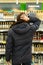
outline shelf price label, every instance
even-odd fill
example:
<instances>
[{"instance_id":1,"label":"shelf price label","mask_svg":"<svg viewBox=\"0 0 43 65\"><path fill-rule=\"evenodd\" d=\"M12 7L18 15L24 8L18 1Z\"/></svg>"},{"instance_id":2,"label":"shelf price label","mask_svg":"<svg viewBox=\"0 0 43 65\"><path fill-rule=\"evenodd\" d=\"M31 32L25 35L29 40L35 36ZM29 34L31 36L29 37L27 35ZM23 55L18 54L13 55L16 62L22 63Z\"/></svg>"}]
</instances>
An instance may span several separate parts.
<instances>
[{"instance_id":1,"label":"shelf price label","mask_svg":"<svg viewBox=\"0 0 43 65\"><path fill-rule=\"evenodd\" d=\"M0 19L2 19L4 15L2 14L4 13L0 13Z\"/></svg>"},{"instance_id":2,"label":"shelf price label","mask_svg":"<svg viewBox=\"0 0 43 65\"><path fill-rule=\"evenodd\" d=\"M3 13L0 13L0 21L2 21L4 16Z\"/></svg>"}]
</instances>

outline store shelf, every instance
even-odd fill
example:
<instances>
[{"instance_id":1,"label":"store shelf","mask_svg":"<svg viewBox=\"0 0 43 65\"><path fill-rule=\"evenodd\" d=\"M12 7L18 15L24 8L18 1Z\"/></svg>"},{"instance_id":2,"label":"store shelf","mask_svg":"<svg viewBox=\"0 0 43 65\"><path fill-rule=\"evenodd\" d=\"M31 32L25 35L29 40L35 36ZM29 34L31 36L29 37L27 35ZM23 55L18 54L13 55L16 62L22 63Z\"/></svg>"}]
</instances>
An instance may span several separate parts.
<instances>
[{"instance_id":1,"label":"store shelf","mask_svg":"<svg viewBox=\"0 0 43 65\"><path fill-rule=\"evenodd\" d=\"M43 33L43 29L38 29L37 32L40 31L42 31Z\"/></svg>"},{"instance_id":2,"label":"store shelf","mask_svg":"<svg viewBox=\"0 0 43 65\"><path fill-rule=\"evenodd\" d=\"M16 3L17 1L17 0L0 0L0 3ZM31 0L18 0L18 2L19 3L25 2L28 3L35 3L37 1L33 0L29 1Z\"/></svg>"},{"instance_id":3,"label":"store shelf","mask_svg":"<svg viewBox=\"0 0 43 65\"><path fill-rule=\"evenodd\" d=\"M35 53L31 53L34 54L43 54L43 52L33 52ZM3 54L5 54L5 51L1 52L0 51L0 55Z\"/></svg>"},{"instance_id":4,"label":"store shelf","mask_svg":"<svg viewBox=\"0 0 43 65\"><path fill-rule=\"evenodd\" d=\"M0 0L0 3L16 3L17 1L17 0ZM28 0L18 0L18 2L19 3L23 2L30 3L35 3L37 1L35 0L30 0L32 1ZM43 0L38 0L38 2L43 2Z\"/></svg>"},{"instance_id":5,"label":"store shelf","mask_svg":"<svg viewBox=\"0 0 43 65\"><path fill-rule=\"evenodd\" d=\"M0 41L0 44L6 44L6 41Z\"/></svg>"},{"instance_id":6,"label":"store shelf","mask_svg":"<svg viewBox=\"0 0 43 65\"><path fill-rule=\"evenodd\" d=\"M13 0L0 0L0 3L15 3L17 1L15 0L11 1Z\"/></svg>"},{"instance_id":7,"label":"store shelf","mask_svg":"<svg viewBox=\"0 0 43 65\"><path fill-rule=\"evenodd\" d=\"M16 22L13 20L7 19L3 20L5 19L0 19L0 22Z\"/></svg>"},{"instance_id":8,"label":"store shelf","mask_svg":"<svg viewBox=\"0 0 43 65\"><path fill-rule=\"evenodd\" d=\"M31 42L36 43L43 43L43 40L34 40Z\"/></svg>"},{"instance_id":9,"label":"store shelf","mask_svg":"<svg viewBox=\"0 0 43 65\"><path fill-rule=\"evenodd\" d=\"M42 31L43 33L43 20L40 24L39 29L38 28L37 32Z\"/></svg>"},{"instance_id":10,"label":"store shelf","mask_svg":"<svg viewBox=\"0 0 43 65\"><path fill-rule=\"evenodd\" d=\"M43 54L43 52L38 53L40 52L35 52L31 54ZM0 55L3 54L5 54L5 51L1 52L0 51Z\"/></svg>"},{"instance_id":11,"label":"store shelf","mask_svg":"<svg viewBox=\"0 0 43 65\"><path fill-rule=\"evenodd\" d=\"M1 31L0 29L0 33L3 32L8 32L9 29L2 29Z\"/></svg>"},{"instance_id":12,"label":"store shelf","mask_svg":"<svg viewBox=\"0 0 43 65\"><path fill-rule=\"evenodd\" d=\"M0 55L5 55L5 52L0 52Z\"/></svg>"},{"instance_id":13,"label":"store shelf","mask_svg":"<svg viewBox=\"0 0 43 65\"><path fill-rule=\"evenodd\" d=\"M43 52L34 52L31 54L43 54Z\"/></svg>"}]
</instances>

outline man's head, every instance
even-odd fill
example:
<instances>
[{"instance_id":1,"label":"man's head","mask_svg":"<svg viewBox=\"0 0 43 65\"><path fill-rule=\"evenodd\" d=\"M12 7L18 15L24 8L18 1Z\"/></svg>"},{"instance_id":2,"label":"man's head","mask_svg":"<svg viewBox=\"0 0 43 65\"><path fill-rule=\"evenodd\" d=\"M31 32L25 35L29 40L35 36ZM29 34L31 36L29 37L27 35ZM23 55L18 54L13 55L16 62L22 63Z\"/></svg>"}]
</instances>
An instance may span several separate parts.
<instances>
[{"instance_id":1,"label":"man's head","mask_svg":"<svg viewBox=\"0 0 43 65\"><path fill-rule=\"evenodd\" d=\"M22 21L23 22L27 22L29 19L27 15L23 12L21 13L17 16L17 22Z\"/></svg>"},{"instance_id":2,"label":"man's head","mask_svg":"<svg viewBox=\"0 0 43 65\"><path fill-rule=\"evenodd\" d=\"M17 21L20 21L21 16L25 14L23 11L22 13L20 13L17 17Z\"/></svg>"}]
</instances>

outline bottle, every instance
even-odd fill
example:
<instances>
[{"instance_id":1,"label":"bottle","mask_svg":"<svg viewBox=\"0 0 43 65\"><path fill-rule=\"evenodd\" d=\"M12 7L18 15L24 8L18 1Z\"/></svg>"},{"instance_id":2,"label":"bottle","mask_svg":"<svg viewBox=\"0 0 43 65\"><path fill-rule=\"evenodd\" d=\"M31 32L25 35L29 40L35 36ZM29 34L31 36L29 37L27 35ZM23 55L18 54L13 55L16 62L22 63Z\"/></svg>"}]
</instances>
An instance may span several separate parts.
<instances>
[{"instance_id":1,"label":"bottle","mask_svg":"<svg viewBox=\"0 0 43 65\"><path fill-rule=\"evenodd\" d=\"M32 53L34 53L34 44L32 44Z\"/></svg>"}]
</instances>

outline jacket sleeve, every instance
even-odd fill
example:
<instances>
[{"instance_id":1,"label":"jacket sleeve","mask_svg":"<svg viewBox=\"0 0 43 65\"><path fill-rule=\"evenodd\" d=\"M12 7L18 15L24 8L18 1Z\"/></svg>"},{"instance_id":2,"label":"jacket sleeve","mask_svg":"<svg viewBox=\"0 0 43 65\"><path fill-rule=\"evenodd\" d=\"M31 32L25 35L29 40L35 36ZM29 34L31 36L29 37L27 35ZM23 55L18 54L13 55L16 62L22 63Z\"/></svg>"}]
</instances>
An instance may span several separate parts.
<instances>
[{"instance_id":1,"label":"jacket sleeve","mask_svg":"<svg viewBox=\"0 0 43 65\"><path fill-rule=\"evenodd\" d=\"M34 24L30 25L30 29L33 31L36 31L38 29L41 22L41 20L35 17L31 17L30 19L30 23L31 22Z\"/></svg>"},{"instance_id":2,"label":"jacket sleeve","mask_svg":"<svg viewBox=\"0 0 43 65\"><path fill-rule=\"evenodd\" d=\"M11 57L12 49L13 44L12 43L12 36L11 31L8 31L8 36L6 42L6 52L5 53L6 57L6 61L10 61Z\"/></svg>"}]
</instances>

